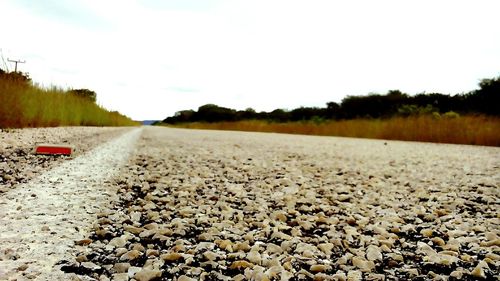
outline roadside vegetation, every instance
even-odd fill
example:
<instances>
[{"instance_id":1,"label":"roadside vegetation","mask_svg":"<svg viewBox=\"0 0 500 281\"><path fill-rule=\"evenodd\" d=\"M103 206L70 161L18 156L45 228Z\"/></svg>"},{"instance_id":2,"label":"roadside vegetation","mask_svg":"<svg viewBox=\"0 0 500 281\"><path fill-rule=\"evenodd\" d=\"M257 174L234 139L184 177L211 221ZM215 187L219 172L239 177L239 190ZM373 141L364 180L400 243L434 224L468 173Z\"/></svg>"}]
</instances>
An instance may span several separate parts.
<instances>
[{"instance_id":1,"label":"roadside vegetation","mask_svg":"<svg viewBox=\"0 0 500 281\"><path fill-rule=\"evenodd\" d=\"M384 95L378 94L371 94L363 96L348 96L340 103L328 102L326 107L302 107L291 110L277 109L270 112L257 112L250 108L239 111L210 104L199 107L197 111L191 110L180 111L157 124L162 125L187 128L252 131L354 137L412 141L500 146L500 77L492 79L483 79L479 84L479 89L464 94L448 95L438 93L420 94L413 96L403 93L398 90L393 90Z\"/></svg>"},{"instance_id":2,"label":"roadside vegetation","mask_svg":"<svg viewBox=\"0 0 500 281\"><path fill-rule=\"evenodd\" d=\"M6 72L0 69L0 128L46 127L63 126L123 126L138 125L138 123L123 115L115 111L109 111L96 104L96 93L90 90L86 89L67 90L55 87L47 88L39 86L33 83L27 74L16 72Z\"/></svg>"}]
</instances>

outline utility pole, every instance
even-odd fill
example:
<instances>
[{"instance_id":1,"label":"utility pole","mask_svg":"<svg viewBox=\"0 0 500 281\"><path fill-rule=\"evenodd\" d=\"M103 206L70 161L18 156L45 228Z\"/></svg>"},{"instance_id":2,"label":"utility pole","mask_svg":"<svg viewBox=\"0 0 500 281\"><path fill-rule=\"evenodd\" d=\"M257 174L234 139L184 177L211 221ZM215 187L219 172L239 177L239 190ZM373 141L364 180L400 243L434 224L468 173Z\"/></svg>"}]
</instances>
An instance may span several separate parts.
<instances>
[{"instance_id":1,"label":"utility pole","mask_svg":"<svg viewBox=\"0 0 500 281\"><path fill-rule=\"evenodd\" d=\"M14 62L15 64L15 68L14 72L18 73L17 72L17 69L18 63L24 63L27 61L15 60L8 59L9 62Z\"/></svg>"}]
</instances>

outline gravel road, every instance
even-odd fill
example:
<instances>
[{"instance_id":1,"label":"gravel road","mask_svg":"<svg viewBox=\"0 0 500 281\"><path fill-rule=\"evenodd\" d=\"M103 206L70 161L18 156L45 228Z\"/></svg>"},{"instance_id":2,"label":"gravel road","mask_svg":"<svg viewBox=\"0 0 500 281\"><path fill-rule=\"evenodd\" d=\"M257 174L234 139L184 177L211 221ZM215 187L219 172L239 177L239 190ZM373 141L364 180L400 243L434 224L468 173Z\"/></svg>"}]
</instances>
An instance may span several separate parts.
<instances>
[{"instance_id":1,"label":"gravel road","mask_svg":"<svg viewBox=\"0 0 500 281\"><path fill-rule=\"evenodd\" d=\"M500 261L500 148L487 147L254 133L192 130L147 127L127 133L76 158L64 160L62 164L24 184L19 184L0 196L0 279L77 280L445 280L498 280Z\"/></svg>"},{"instance_id":2,"label":"gravel road","mask_svg":"<svg viewBox=\"0 0 500 281\"><path fill-rule=\"evenodd\" d=\"M129 128L75 127L62 127L58 128L41 128L19 129L0 130L0 194L7 191L12 187L20 183L25 183L38 175L60 163L70 157L64 156L35 156L32 151L36 145L41 143L70 144L74 145L76 150L71 157L75 157L84 153L94 148L98 145L129 130Z\"/></svg>"}]
</instances>

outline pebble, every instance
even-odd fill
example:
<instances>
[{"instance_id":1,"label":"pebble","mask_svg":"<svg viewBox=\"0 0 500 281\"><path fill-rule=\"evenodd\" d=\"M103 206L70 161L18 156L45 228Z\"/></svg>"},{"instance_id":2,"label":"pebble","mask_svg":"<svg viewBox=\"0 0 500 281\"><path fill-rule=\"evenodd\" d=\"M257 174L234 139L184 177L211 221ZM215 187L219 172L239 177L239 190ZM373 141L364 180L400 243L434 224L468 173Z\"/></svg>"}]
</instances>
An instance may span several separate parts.
<instances>
[{"instance_id":1,"label":"pebble","mask_svg":"<svg viewBox=\"0 0 500 281\"><path fill-rule=\"evenodd\" d=\"M254 264L258 264L257 265L261 264L262 260L262 258L259 252L255 251L250 251L247 255L247 260Z\"/></svg>"},{"instance_id":2,"label":"pebble","mask_svg":"<svg viewBox=\"0 0 500 281\"><path fill-rule=\"evenodd\" d=\"M109 243L109 245L119 248L121 248L125 246L126 244L126 240L124 238L120 237L114 237Z\"/></svg>"},{"instance_id":3,"label":"pebble","mask_svg":"<svg viewBox=\"0 0 500 281\"><path fill-rule=\"evenodd\" d=\"M181 254L177 253L166 253L168 254L163 254L159 257L163 260L169 262L173 262L181 259L184 257Z\"/></svg>"},{"instance_id":4,"label":"pebble","mask_svg":"<svg viewBox=\"0 0 500 281\"><path fill-rule=\"evenodd\" d=\"M162 272L160 270L156 270L142 269L142 270L138 272L134 275L134 279L135 279L138 281L149 281L162 276Z\"/></svg>"},{"instance_id":5,"label":"pebble","mask_svg":"<svg viewBox=\"0 0 500 281\"><path fill-rule=\"evenodd\" d=\"M425 237L432 237L434 231L431 229L423 229L420 231L420 235L421 234Z\"/></svg>"},{"instance_id":6,"label":"pebble","mask_svg":"<svg viewBox=\"0 0 500 281\"><path fill-rule=\"evenodd\" d=\"M329 266L321 264L313 264L315 265L311 265L310 270L311 272L316 273L321 272L325 272L329 270L330 268Z\"/></svg>"},{"instance_id":7,"label":"pebble","mask_svg":"<svg viewBox=\"0 0 500 281\"><path fill-rule=\"evenodd\" d=\"M112 280L115 281L128 281L129 279L129 275L126 273L116 273L112 275Z\"/></svg>"},{"instance_id":8,"label":"pebble","mask_svg":"<svg viewBox=\"0 0 500 281\"><path fill-rule=\"evenodd\" d=\"M81 262L81 266L88 269L93 270L97 270L101 268L101 266L94 264L96 263L90 262Z\"/></svg>"},{"instance_id":9,"label":"pebble","mask_svg":"<svg viewBox=\"0 0 500 281\"><path fill-rule=\"evenodd\" d=\"M382 261L383 257L379 247L372 245L371 245L367 247L366 252L366 256L367 260L372 261Z\"/></svg>"},{"instance_id":10,"label":"pebble","mask_svg":"<svg viewBox=\"0 0 500 281\"><path fill-rule=\"evenodd\" d=\"M486 278L485 269L489 269L489 268L488 264L484 261L482 261L472 270L471 275L478 278Z\"/></svg>"},{"instance_id":11,"label":"pebble","mask_svg":"<svg viewBox=\"0 0 500 281\"><path fill-rule=\"evenodd\" d=\"M26 271L24 270L28 269L29 265L27 264L23 264L18 267L17 268L18 271Z\"/></svg>"},{"instance_id":12,"label":"pebble","mask_svg":"<svg viewBox=\"0 0 500 281\"><path fill-rule=\"evenodd\" d=\"M116 263L115 265L114 263L113 270L117 273L126 273L130 267L131 266L130 263Z\"/></svg>"},{"instance_id":13,"label":"pebble","mask_svg":"<svg viewBox=\"0 0 500 281\"><path fill-rule=\"evenodd\" d=\"M372 271L375 267L375 265L373 261L366 260L360 257L358 257L356 256L352 258L352 265L358 268L362 271L364 272L368 272Z\"/></svg>"},{"instance_id":14,"label":"pebble","mask_svg":"<svg viewBox=\"0 0 500 281\"><path fill-rule=\"evenodd\" d=\"M83 246L88 245L93 242L92 241L92 240L88 238L80 240L79 240L75 242L76 245Z\"/></svg>"},{"instance_id":15,"label":"pebble","mask_svg":"<svg viewBox=\"0 0 500 281\"><path fill-rule=\"evenodd\" d=\"M130 260L128 261L134 260L141 256L143 254L140 251L136 250L132 250L125 253L126 254L121 255L120 260Z\"/></svg>"},{"instance_id":16,"label":"pebble","mask_svg":"<svg viewBox=\"0 0 500 281\"><path fill-rule=\"evenodd\" d=\"M361 281L362 279L362 272L360 271L354 270L347 272L347 281Z\"/></svg>"},{"instance_id":17,"label":"pebble","mask_svg":"<svg viewBox=\"0 0 500 281\"><path fill-rule=\"evenodd\" d=\"M235 261L231 264L229 268L232 269L236 269L240 270L242 269L254 267L252 266L254 265L244 260L238 260L240 261Z\"/></svg>"},{"instance_id":18,"label":"pebble","mask_svg":"<svg viewBox=\"0 0 500 281\"><path fill-rule=\"evenodd\" d=\"M78 262L83 262L88 261L88 259L86 255L82 254L79 255L74 259Z\"/></svg>"}]
</instances>

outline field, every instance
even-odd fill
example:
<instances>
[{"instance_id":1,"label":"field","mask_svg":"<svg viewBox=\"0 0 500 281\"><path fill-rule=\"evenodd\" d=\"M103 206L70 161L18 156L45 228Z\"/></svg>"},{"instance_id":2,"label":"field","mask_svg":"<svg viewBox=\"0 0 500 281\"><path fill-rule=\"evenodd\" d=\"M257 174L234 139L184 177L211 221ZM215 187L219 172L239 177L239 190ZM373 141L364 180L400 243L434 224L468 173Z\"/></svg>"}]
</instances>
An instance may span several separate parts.
<instances>
[{"instance_id":1,"label":"field","mask_svg":"<svg viewBox=\"0 0 500 281\"><path fill-rule=\"evenodd\" d=\"M231 130L242 131L270 132L294 134L299 134L364 138L412 141L444 143L496 146L500 146L500 118L494 117L468 115L452 117L425 115L405 117L395 117L388 119L361 119L319 122L294 122L278 123L254 120L248 121L210 123L200 122L187 123L175 125L175 127L198 129Z\"/></svg>"},{"instance_id":2,"label":"field","mask_svg":"<svg viewBox=\"0 0 500 281\"><path fill-rule=\"evenodd\" d=\"M44 127L67 126L122 126L137 125L137 123L117 112L109 111L103 108L91 100L78 96L70 94L65 90L60 88L54 87L47 88L31 84L31 83L10 77L6 75L0 78L0 128Z\"/></svg>"}]
</instances>

